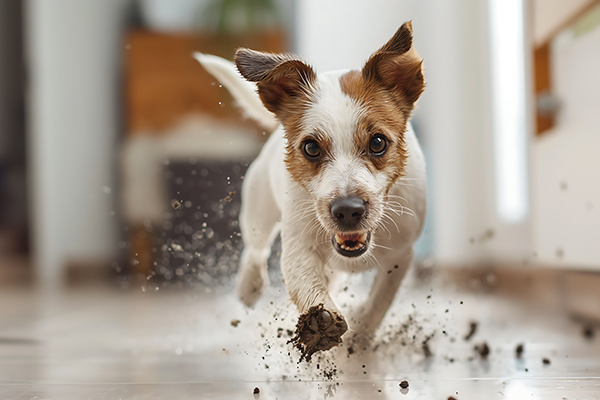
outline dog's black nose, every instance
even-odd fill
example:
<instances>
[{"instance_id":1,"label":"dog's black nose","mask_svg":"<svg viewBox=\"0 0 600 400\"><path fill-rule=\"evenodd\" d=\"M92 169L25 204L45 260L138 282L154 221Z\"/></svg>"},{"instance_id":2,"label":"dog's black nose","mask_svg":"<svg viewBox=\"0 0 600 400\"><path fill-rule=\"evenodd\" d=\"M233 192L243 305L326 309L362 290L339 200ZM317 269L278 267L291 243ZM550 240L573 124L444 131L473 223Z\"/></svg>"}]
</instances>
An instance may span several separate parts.
<instances>
[{"instance_id":1,"label":"dog's black nose","mask_svg":"<svg viewBox=\"0 0 600 400\"><path fill-rule=\"evenodd\" d=\"M365 201L357 197L350 197L338 198L331 203L330 210L333 217L341 227L349 229L355 228L362 218L366 210L366 205Z\"/></svg>"}]
</instances>

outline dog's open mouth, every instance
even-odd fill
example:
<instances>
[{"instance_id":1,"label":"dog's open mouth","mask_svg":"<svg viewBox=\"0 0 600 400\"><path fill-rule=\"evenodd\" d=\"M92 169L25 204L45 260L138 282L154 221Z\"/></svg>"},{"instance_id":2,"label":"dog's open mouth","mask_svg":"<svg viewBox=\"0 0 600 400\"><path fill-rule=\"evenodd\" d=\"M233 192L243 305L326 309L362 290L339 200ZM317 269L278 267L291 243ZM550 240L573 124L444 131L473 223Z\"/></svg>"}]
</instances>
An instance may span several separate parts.
<instances>
[{"instance_id":1,"label":"dog's open mouth","mask_svg":"<svg viewBox=\"0 0 600 400\"><path fill-rule=\"evenodd\" d=\"M332 238L332 242L335 249L341 255L348 257L356 257L361 255L367 251L371 236L370 232L337 232Z\"/></svg>"}]
</instances>

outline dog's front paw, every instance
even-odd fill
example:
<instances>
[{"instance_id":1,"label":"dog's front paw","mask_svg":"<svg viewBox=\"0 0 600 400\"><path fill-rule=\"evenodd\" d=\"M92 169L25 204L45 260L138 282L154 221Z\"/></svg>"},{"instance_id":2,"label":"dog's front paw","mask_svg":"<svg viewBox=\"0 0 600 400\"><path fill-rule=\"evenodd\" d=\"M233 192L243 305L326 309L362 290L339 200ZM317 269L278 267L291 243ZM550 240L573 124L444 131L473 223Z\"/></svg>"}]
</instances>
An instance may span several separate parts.
<instances>
[{"instance_id":1,"label":"dog's front paw","mask_svg":"<svg viewBox=\"0 0 600 400\"><path fill-rule=\"evenodd\" d=\"M300 316L296 327L295 336L287 342L292 343L301 353L300 362L304 359L309 362L314 352L327 350L337 345L342 342L341 336L347 331L348 326L343 316L325 309L322 304L310 308L306 313Z\"/></svg>"}]
</instances>

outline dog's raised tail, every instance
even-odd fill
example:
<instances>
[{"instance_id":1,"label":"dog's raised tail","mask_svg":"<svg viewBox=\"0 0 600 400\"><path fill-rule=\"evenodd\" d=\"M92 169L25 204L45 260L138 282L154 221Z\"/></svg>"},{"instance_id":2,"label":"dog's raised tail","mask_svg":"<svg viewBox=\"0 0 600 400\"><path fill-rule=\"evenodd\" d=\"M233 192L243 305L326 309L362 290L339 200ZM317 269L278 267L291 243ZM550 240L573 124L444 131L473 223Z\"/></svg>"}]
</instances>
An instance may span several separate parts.
<instances>
[{"instance_id":1,"label":"dog's raised tail","mask_svg":"<svg viewBox=\"0 0 600 400\"><path fill-rule=\"evenodd\" d=\"M274 131L279 123L273 114L264 107L258 95L256 88L256 84L247 81L242 77L233 63L227 60L217 56L204 54L199 52L194 52L193 57L200 62L202 66L224 86L225 86L248 116L253 119L270 132Z\"/></svg>"}]
</instances>

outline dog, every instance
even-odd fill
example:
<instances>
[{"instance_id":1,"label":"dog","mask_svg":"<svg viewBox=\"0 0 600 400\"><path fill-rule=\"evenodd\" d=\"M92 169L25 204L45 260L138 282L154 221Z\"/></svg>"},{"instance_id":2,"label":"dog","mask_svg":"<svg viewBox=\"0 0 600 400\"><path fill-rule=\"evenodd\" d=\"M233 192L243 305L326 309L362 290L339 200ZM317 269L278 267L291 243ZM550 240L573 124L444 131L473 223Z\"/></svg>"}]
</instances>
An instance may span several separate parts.
<instances>
[{"instance_id":1,"label":"dog","mask_svg":"<svg viewBox=\"0 0 600 400\"><path fill-rule=\"evenodd\" d=\"M243 181L240 226L244 247L237 279L237 294L245 305L254 306L268 283L267 262L274 237L280 232L282 244L281 267L287 292L300 313L293 342L307 361L314 352L338 345L350 325L352 333L351 343L368 343L383 319L413 259L413 246L422 231L426 209L426 178L424 157L409 121L413 109L425 86L422 60L414 48L412 22L405 22L383 47L370 56L361 70L348 70L317 74L311 66L292 54L274 54L239 48L233 64L218 57L195 53L197 60L226 87L251 117L274 130L257 158L250 166ZM376 272L368 299L353 315L344 317L330 295L328 285L336 271L357 273L375 268Z\"/></svg>"}]
</instances>

